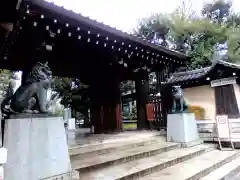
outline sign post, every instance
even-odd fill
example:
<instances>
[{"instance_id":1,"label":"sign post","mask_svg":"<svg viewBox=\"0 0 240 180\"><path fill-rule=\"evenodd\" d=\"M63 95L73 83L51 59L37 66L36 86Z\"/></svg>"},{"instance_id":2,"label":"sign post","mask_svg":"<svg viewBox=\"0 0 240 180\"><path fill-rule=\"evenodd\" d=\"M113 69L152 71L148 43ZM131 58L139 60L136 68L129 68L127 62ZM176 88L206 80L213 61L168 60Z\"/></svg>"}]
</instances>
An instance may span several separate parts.
<instances>
[{"instance_id":1,"label":"sign post","mask_svg":"<svg viewBox=\"0 0 240 180\"><path fill-rule=\"evenodd\" d=\"M3 166L0 165L0 180L4 180L4 173Z\"/></svg>"},{"instance_id":2,"label":"sign post","mask_svg":"<svg viewBox=\"0 0 240 180\"><path fill-rule=\"evenodd\" d=\"M2 165L6 163L7 159L7 149L2 147L1 149L0 147L0 180L4 180L4 170Z\"/></svg>"},{"instance_id":3,"label":"sign post","mask_svg":"<svg viewBox=\"0 0 240 180\"><path fill-rule=\"evenodd\" d=\"M231 131L229 123L228 116L226 115L217 115L216 118L217 132L219 145L221 150L223 150L222 147L221 140L225 140L230 141L232 148L234 151L234 147L231 136Z\"/></svg>"}]
</instances>

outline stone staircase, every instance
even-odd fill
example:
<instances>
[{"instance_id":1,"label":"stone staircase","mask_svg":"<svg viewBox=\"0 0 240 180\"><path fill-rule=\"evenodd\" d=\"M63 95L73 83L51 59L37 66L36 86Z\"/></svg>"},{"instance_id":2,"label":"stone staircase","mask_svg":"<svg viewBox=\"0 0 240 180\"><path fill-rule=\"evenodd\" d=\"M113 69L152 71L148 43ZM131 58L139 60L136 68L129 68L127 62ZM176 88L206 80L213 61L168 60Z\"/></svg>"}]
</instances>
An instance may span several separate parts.
<instances>
[{"instance_id":1,"label":"stone staircase","mask_svg":"<svg viewBox=\"0 0 240 180\"><path fill-rule=\"evenodd\" d=\"M125 141L106 143L81 147L76 146L69 149L72 167L79 172L80 178L82 180L131 180L135 179L148 180L199 180L215 180L230 179L240 171L240 151L219 151L212 145L203 144L188 148L181 148L181 145L176 143L169 143L165 142L165 138L161 136L156 136L143 139L144 140Z\"/></svg>"}]
</instances>

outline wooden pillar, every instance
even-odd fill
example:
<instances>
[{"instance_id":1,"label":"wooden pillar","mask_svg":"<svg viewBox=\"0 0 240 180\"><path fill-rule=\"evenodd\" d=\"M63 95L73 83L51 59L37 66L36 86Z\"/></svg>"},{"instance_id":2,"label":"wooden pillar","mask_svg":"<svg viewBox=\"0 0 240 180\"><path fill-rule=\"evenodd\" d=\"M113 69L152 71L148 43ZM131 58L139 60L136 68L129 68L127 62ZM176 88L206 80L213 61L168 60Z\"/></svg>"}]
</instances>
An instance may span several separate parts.
<instances>
[{"instance_id":1,"label":"wooden pillar","mask_svg":"<svg viewBox=\"0 0 240 180\"><path fill-rule=\"evenodd\" d=\"M106 94L105 95L106 100L107 100L104 106L104 117L103 121L104 127L104 131L107 133L119 132L122 131L122 121L121 104L120 85L119 81L115 80L110 80L109 82L108 80L108 85L106 85L107 89L105 91Z\"/></svg>"},{"instance_id":2,"label":"wooden pillar","mask_svg":"<svg viewBox=\"0 0 240 180\"><path fill-rule=\"evenodd\" d=\"M92 122L94 126L94 129L95 133L111 133L118 132L122 131L122 120L121 107L121 103L119 81L111 79L112 80L105 79L104 79L93 82L92 86L92 88L91 95L92 93L91 100L92 106L91 110Z\"/></svg>"},{"instance_id":3,"label":"wooden pillar","mask_svg":"<svg viewBox=\"0 0 240 180\"><path fill-rule=\"evenodd\" d=\"M137 78L135 82L136 92L137 110L137 128L140 130L145 129L149 129L149 124L147 118L147 113L148 95L148 76L147 72L145 75L145 73L143 74L138 74Z\"/></svg>"},{"instance_id":4,"label":"wooden pillar","mask_svg":"<svg viewBox=\"0 0 240 180\"><path fill-rule=\"evenodd\" d=\"M92 124L94 127L94 132L95 134L99 134L103 133L103 113L102 108L100 104L96 104L95 102L92 102L91 113L91 118Z\"/></svg>"}]
</instances>

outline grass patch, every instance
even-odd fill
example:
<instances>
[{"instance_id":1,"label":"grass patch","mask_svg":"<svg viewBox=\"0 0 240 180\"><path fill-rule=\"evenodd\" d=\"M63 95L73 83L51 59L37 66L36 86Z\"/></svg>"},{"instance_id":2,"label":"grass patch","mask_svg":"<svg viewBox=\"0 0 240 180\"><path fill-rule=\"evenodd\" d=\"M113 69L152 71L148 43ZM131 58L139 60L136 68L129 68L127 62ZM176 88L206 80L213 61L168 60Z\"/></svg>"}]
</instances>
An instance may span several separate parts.
<instances>
[{"instance_id":1,"label":"grass patch","mask_svg":"<svg viewBox=\"0 0 240 180\"><path fill-rule=\"evenodd\" d=\"M137 123L123 123L123 128L124 130L131 129L137 129Z\"/></svg>"}]
</instances>

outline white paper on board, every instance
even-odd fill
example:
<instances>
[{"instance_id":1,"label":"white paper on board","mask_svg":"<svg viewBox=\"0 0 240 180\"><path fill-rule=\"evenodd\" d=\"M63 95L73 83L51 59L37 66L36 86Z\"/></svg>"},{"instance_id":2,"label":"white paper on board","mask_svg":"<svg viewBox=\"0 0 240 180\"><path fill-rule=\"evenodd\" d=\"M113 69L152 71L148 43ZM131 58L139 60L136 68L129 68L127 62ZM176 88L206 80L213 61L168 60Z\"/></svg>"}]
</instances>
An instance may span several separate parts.
<instances>
[{"instance_id":1,"label":"white paper on board","mask_svg":"<svg viewBox=\"0 0 240 180\"><path fill-rule=\"evenodd\" d=\"M227 115L219 115L217 116L216 117L217 128L218 134L218 138L230 138L230 131L228 117Z\"/></svg>"},{"instance_id":2,"label":"white paper on board","mask_svg":"<svg viewBox=\"0 0 240 180\"><path fill-rule=\"evenodd\" d=\"M3 147L1 148L0 149L0 164L2 164L6 163L7 159L7 149Z\"/></svg>"},{"instance_id":3,"label":"white paper on board","mask_svg":"<svg viewBox=\"0 0 240 180\"><path fill-rule=\"evenodd\" d=\"M0 180L4 180L4 171L2 166L0 166Z\"/></svg>"}]
</instances>

